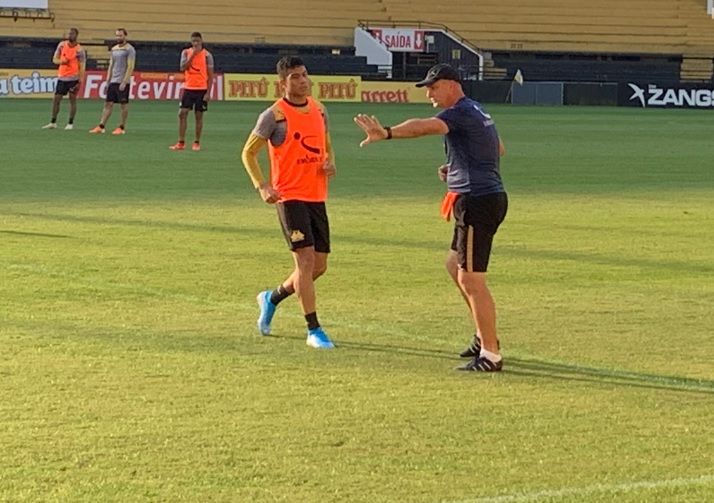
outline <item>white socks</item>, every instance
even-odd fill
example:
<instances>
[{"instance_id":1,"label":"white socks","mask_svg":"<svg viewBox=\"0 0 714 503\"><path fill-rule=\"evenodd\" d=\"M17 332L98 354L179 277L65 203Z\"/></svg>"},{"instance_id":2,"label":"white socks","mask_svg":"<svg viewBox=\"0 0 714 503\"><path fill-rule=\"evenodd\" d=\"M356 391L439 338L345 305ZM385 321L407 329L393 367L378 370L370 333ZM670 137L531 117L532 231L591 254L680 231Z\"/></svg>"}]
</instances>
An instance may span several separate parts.
<instances>
[{"instance_id":1,"label":"white socks","mask_svg":"<svg viewBox=\"0 0 714 503\"><path fill-rule=\"evenodd\" d=\"M494 353L482 348L479 357L488 359L490 361L494 363L496 363L500 362L502 358L500 354Z\"/></svg>"}]
</instances>

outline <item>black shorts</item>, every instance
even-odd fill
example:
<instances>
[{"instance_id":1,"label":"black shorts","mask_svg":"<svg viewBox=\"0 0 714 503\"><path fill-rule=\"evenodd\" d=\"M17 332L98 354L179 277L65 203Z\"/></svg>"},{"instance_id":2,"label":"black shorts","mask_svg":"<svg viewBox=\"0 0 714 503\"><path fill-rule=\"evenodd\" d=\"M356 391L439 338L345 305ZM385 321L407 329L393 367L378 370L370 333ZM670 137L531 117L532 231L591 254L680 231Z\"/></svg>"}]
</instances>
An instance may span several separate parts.
<instances>
[{"instance_id":1,"label":"black shorts","mask_svg":"<svg viewBox=\"0 0 714 503\"><path fill-rule=\"evenodd\" d=\"M79 80L68 81L64 81L58 80L56 86L55 95L65 96L69 93L73 94L77 94L79 87Z\"/></svg>"},{"instance_id":2,"label":"black shorts","mask_svg":"<svg viewBox=\"0 0 714 503\"><path fill-rule=\"evenodd\" d=\"M293 200L276 204L282 229L290 250L294 251L298 249L314 246L316 252L325 253L330 253L330 238L329 223L324 202L308 202Z\"/></svg>"},{"instance_id":3,"label":"black shorts","mask_svg":"<svg viewBox=\"0 0 714 503\"><path fill-rule=\"evenodd\" d=\"M480 196L461 195L456 199L453 210L455 221L455 226L451 249L457 252L459 269L469 272L486 272L488 266L493 239L507 212L508 201L506 193L502 192Z\"/></svg>"},{"instance_id":4,"label":"black shorts","mask_svg":"<svg viewBox=\"0 0 714 503\"><path fill-rule=\"evenodd\" d=\"M208 108L208 103L204 100L207 90L194 90L184 89L180 105L181 109L195 110L197 112L205 112Z\"/></svg>"},{"instance_id":5,"label":"black shorts","mask_svg":"<svg viewBox=\"0 0 714 503\"><path fill-rule=\"evenodd\" d=\"M123 104L127 104L129 101L130 88L130 84L127 84L123 92L119 90L120 83L109 83L107 91L106 102L109 102Z\"/></svg>"}]
</instances>

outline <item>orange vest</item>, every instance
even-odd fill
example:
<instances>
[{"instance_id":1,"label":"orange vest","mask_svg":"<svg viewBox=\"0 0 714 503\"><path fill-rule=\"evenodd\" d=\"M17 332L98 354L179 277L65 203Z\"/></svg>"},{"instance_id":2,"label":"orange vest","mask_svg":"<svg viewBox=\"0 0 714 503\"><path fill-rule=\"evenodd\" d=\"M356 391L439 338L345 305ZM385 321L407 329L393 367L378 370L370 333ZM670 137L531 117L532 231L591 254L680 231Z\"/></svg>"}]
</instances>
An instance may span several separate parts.
<instances>
[{"instance_id":1,"label":"orange vest","mask_svg":"<svg viewBox=\"0 0 714 503\"><path fill-rule=\"evenodd\" d=\"M206 58L206 51L204 48L193 60L185 71L184 74L184 88L191 90L206 90L208 85L208 74ZM187 52L187 58L190 58L193 53L193 48L190 48L186 50Z\"/></svg>"},{"instance_id":2,"label":"orange vest","mask_svg":"<svg viewBox=\"0 0 714 503\"><path fill-rule=\"evenodd\" d=\"M286 140L278 148L269 143L269 152L271 163L271 184L281 195L280 201L297 200L309 202L324 202L327 198L327 177L323 169L326 158L326 134L323 116L317 104L312 98L308 97L309 112L305 115L282 99L275 103L284 113L287 127Z\"/></svg>"},{"instance_id":3,"label":"orange vest","mask_svg":"<svg viewBox=\"0 0 714 503\"><path fill-rule=\"evenodd\" d=\"M62 47L62 50L60 55L60 59L67 59L68 63L64 65L60 65L58 69L58 77L62 78L79 75L80 71L80 65L78 55L82 49L80 44L74 45L76 46L70 48L69 41L65 41Z\"/></svg>"}]
</instances>

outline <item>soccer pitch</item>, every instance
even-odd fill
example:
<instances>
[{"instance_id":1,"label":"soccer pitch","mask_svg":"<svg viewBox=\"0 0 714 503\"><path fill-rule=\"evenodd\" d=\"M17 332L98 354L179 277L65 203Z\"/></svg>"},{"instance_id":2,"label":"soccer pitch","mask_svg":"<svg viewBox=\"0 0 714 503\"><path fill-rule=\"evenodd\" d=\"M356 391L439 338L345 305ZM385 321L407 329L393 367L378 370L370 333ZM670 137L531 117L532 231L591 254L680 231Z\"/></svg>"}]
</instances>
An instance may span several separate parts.
<instances>
[{"instance_id":1,"label":"soccer pitch","mask_svg":"<svg viewBox=\"0 0 714 503\"><path fill-rule=\"evenodd\" d=\"M200 152L167 150L176 139L176 102L132 103L126 136L88 135L100 116L101 102L81 102L74 132L63 130L69 103L64 102L57 131L41 131L49 116L49 101L1 100L0 115L0 502L362 502L366 503L645 502L705 502L714 500L714 146L709 112L599 108L526 108L488 105L508 149L501 170L510 198L509 213L496 238L488 278L498 309L505 372L486 376L452 371L472 333L465 306L442 266L453 228L437 214L444 187L435 175L444 152L440 137L380 143L359 149L362 133L351 120L358 111L377 115L384 125L434 113L427 105L328 105L338 163L329 201L333 246L327 274L317 282L319 320L340 348L325 352L306 347L304 322L295 298L280 304L271 338L257 335L255 293L278 285L293 267L273 208L259 200L240 162L240 149L264 104L210 103Z\"/></svg>"}]
</instances>

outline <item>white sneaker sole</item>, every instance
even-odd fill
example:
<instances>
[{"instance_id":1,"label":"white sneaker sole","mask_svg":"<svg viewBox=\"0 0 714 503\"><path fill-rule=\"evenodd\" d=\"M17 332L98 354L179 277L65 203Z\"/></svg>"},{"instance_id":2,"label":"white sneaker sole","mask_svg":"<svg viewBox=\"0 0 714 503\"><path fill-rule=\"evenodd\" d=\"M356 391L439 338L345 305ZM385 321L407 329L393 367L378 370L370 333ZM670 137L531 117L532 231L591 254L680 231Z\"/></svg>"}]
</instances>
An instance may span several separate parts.
<instances>
[{"instance_id":1,"label":"white sneaker sole","mask_svg":"<svg viewBox=\"0 0 714 503\"><path fill-rule=\"evenodd\" d=\"M333 343L330 342L329 345L323 345L317 338L310 336L309 335L305 343L309 346L318 349L332 349L335 347Z\"/></svg>"}]
</instances>

